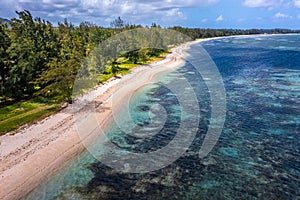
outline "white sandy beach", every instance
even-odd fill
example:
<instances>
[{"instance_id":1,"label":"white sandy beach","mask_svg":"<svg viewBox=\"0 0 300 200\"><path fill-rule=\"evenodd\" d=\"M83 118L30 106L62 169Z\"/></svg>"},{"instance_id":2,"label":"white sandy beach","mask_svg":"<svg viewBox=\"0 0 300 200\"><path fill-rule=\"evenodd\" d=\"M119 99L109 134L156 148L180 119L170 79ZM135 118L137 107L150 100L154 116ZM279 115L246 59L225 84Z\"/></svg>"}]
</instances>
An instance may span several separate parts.
<instances>
[{"instance_id":1,"label":"white sandy beach","mask_svg":"<svg viewBox=\"0 0 300 200\"><path fill-rule=\"evenodd\" d=\"M72 105L61 111L31 126L19 131L13 135L7 134L0 137L0 199L4 200L19 199L25 195L45 180L75 156L85 150L84 146L81 139L78 134L72 113ZM114 97L114 104L118 104L116 100L121 102L125 98L130 98L131 95L142 86L150 83L154 81L156 76L163 72L180 66L184 64L182 57L182 51L195 42L191 42L180 46L173 49L173 53L169 55L163 60L152 64L139 67L132 70L130 74L126 75L120 79L114 79L100 86L96 90L96 101L105 102L100 106L96 107L97 111L97 119L102 127L108 127L112 121L112 94L115 89L121 89L130 82L131 86L126 88L126 91L119 93L120 97ZM93 133L87 132L87 137Z\"/></svg>"},{"instance_id":2,"label":"white sandy beach","mask_svg":"<svg viewBox=\"0 0 300 200\"><path fill-rule=\"evenodd\" d=\"M78 127L74 119L72 105L51 116L13 134L7 134L0 137L0 199L4 200L19 199L43 182L55 172L66 164L73 158L85 150L84 144L90 143L94 138L99 136L98 127L90 127L84 124L86 128L84 136L78 134ZM205 41L211 40L217 38L208 38L206 39L200 39L184 44L172 49L172 54L169 54L164 60L135 68L128 74L119 79L113 79L98 87L93 92L92 97L87 94L80 98L95 100L96 105L95 108L97 121L101 126L102 130L108 128L113 120L112 111L112 104L120 109L123 101L130 98L133 93L143 86L152 83L159 74L168 70L174 69L184 64L184 52L190 45ZM114 91L122 91L115 96ZM105 102L100 104L98 106L96 102ZM114 94L113 103L112 102L112 94ZM242 36L229 36L232 37L244 37ZM86 118L84 123L89 123ZM227 38L225 37L219 37L217 39ZM259 37L264 35L255 35Z\"/></svg>"}]
</instances>

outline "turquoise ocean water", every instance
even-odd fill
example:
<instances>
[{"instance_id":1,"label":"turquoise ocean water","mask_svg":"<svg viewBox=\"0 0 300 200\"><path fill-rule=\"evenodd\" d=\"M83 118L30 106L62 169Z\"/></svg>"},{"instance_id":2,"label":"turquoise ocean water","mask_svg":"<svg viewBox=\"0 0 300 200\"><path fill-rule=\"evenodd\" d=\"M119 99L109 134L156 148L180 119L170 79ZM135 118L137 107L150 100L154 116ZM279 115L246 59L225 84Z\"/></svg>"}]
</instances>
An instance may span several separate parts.
<instances>
[{"instance_id":1,"label":"turquoise ocean water","mask_svg":"<svg viewBox=\"0 0 300 200\"><path fill-rule=\"evenodd\" d=\"M96 146L102 154L107 156L106 147L107 140L128 151L141 152L153 151L161 148L172 140L181 122L180 115L186 115L185 120L193 120L193 116L189 116L181 111L179 102L175 95L168 89L168 84L175 84L179 73L191 84L198 100L201 114L198 130L191 146L177 161L162 169L152 172L140 174L131 174L119 172L106 166L97 160L87 152L82 153L69 164L44 183L27 195L24 199L164 199L300 199L300 68L300 35L279 35L273 36L240 37L211 40L201 44L215 62L223 79L227 97L227 112L225 124L220 139L210 154L205 159L199 159L198 153L208 126L211 111L209 93L204 81L192 65L187 63L175 72L164 73L157 78L157 83L143 88L135 94L130 104L129 110L134 121L139 125L138 129L132 127L131 132L146 135L157 131L155 124L159 124L160 118L155 115L150 108L154 105L161 105L168 116L160 132L151 137L138 138L133 134L127 134L115 124L110 129L107 134L107 138L97 142ZM189 53L198 48L200 44L193 46ZM154 126L148 126L151 122Z\"/></svg>"}]
</instances>

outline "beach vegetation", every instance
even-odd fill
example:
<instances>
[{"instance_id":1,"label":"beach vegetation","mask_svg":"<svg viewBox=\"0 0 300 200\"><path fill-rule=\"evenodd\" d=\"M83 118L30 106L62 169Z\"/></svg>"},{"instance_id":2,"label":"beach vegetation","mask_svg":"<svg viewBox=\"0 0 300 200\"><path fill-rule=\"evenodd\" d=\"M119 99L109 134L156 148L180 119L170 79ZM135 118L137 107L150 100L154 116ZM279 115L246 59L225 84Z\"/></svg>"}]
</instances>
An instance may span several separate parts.
<instances>
[{"instance_id":1,"label":"beach vegetation","mask_svg":"<svg viewBox=\"0 0 300 200\"><path fill-rule=\"evenodd\" d=\"M110 27L103 27L87 22L83 22L76 26L66 20L63 22L59 22L57 26L52 25L50 22L38 17L33 17L28 10L17 12L18 17L7 20L0 24L0 133L10 131L26 123L31 123L52 113L58 110L60 103L66 101L71 103L73 99L73 85L78 71L84 63L83 62L101 42L105 41L112 36L127 30L133 30L144 26L131 24L120 17L112 21ZM116 50L111 54L120 56L116 58L112 57L108 59L104 59L96 56L92 64L97 65L101 64L104 68L87 68L89 71L82 73L90 73L98 78L100 84L113 77L126 74L134 67L163 59L166 55L170 47L177 45L175 36L170 35L167 42L161 39L159 30L162 27L154 22L150 27L146 26L146 30L152 30L151 34L152 41L148 44L149 48L139 49L129 52L121 54ZM270 30L256 29L247 30L227 29L214 29L186 28L177 26L166 28L183 33L193 39L211 37L251 34L268 33L299 33L300 31L295 31L284 29L274 29ZM122 47L135 44L119 41ZM47 99L47 102L37 102L37 99ZM152 47L160 47L159 49L151 48ZM145 41L137 41L142 43ZM131 49L135 49L133 45Z\"/></svg>"},{"instance_id":2,"label":"beach vegetation","mask_svg":"<svg viewBox=\"0 0 300 200\"><path fill-rule=\"evenodd\" d=\"M4 134L10 131L12 131L16 129L22 125L31 124L36 122L41 119L54 113L60 109L61 107L59 103L52 100L51 102L49 99L41 98L42 97L33 99L23 101L6 106L0 108L0 135Z\"/></svg>"}]
</instances>

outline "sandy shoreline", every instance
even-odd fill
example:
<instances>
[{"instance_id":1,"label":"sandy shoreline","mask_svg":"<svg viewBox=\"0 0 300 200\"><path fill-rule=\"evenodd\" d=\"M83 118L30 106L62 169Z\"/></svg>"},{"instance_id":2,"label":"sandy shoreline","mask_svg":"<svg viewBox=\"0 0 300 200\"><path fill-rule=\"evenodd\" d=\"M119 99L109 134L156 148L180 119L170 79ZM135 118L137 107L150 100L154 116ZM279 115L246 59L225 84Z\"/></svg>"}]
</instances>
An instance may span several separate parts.
<instances>
[{"instance_id":1,"label":"sandy shoreline","mask_svg":"<svg viewBox=\"0 0 300 200\"><path fill-rule=\"evenodd\" d=\"M72 108L71 106L23 130L19 131L13 135L8 134L0 137L0 199L4 200L19 199L43 182L68 161L80 153L85 150L85 148L77 132L77 128L73 119ZM119 79L112 80L96 89L96 97L95 101L104 102L100 105L96 105L96 114L98 122L104 127L108 127L112 121L112 95L113 91L121 89L130 83L130 87L126 87L126 91L118 93L118 98L114 97L113 105L121 105L121 101L125 98L130 98L131 95L142 86L150 83L154 80L156 76L163 72L180 66L184 64L182 57L182 51L196 42L189 42L173 49L173 53L167 56L164 60L148 65L143 66L133 69L131 73ZM85 140L91 140L92 136L98 127L89 127Z\"/></svg>"},{"instance_id":2,"label":"sandy shoreline","mask_svg":"<svg viewBox=\"0 0 300 200\"><path fill-rule=\"evenodd\" d=\"M99 127L89 126L88 118L85 118L83 122L86 134L84 136L77 134L78 127L74 119L72 111L72 105L61 111L12 135L7 134L0 137L0 199L5 200L18 199L22 197L46 180L56 171L62 167L70 160L85 150L84 144L90 143L94 137L99 136ZM107 129L113 120L112 111L112 105L122 108L122 100L127 99L141 87L154 81L156 76L161 73L180 66L184 64L183 51L191 45L205 41L216 39L221 39L227 37L219 37L217 38L199 39L179 46L173 49L171 54L161 61L133 69L131 72L120 79L114 79L100 86L92 92L96 93L95 104L96 116L102 130ZM112 94L116 91L121 89L126 88L123 92L118 92L118 96L113 98L112 103ZM230 36L233 37L244 37L242 36ZM259 37L264 35L255 35Z\"/></svg>"}]
</instances>

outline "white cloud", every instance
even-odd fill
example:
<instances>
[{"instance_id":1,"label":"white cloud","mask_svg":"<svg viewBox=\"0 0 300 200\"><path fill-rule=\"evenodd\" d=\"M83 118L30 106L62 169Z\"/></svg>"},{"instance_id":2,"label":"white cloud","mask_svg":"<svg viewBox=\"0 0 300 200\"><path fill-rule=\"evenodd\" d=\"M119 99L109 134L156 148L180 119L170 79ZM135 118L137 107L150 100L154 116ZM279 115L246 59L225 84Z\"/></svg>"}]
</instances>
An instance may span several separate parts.
<instances>
[{"instance_id":1,"label":"white cloud","mask_svg":"<svg viewBox=\"0 0 300 200\"><path fill-rule=\"evenodd\" d=\"M173 16L179 16L184 14L181 12L179 8L173 8L173 9L166 11L166 16L172 17Z\"/></svg>"},{"instance_id":2,"label":"white cloud","mask_svg":"<svg viewBox=\"0 0 300 200\"><path fill-rule=\"evenodd\" d=\"M299 8L300 8L300 0L294 0L294 5Z\"/></svg>"},{"instance_id":3,"label":"white cloud","mask_svg":"<svg viewBox=\"0 0 300 200\"><path fill-rule=\"evenodd\" d=\"M223 21L224 20L223 15L221 15L217 17L216 20L218 22Z\"/></svg>"},{"instance_id":4,"label":"white cloud","mask_svg":"<svg viewBox=\"0 0 300 200\"><path fill-rule=\"evenodd\" d=\"M278 18L293 18L291 16L280 12L279 12L275 14L275 17Z\"/></svg>"},{"instance_id":5,"label":"white cloud","mask_svg":"<svg viewBox=\"0 0 300 200\"><path fill-rule=\"evenodd\" d=\"M268 8L272 8L277 7L283 3L283 0L245 0L243 4L248 7L254 8L263 7Z\"/></svg>"},{"instance_id":6,"label":"white cloud","mask_svg":"<svg viewBox=\"0 0 300 200\"><path fill-rule=\"evenodd\" d=\"M53 21L60 20L60 21L64 18L69 18L72 22L89 21L93 21L97 23L106 21L106 19L113 19L120 16L124 19L137 23L142 22L147 23L168 18L168 20L172 19L174 21L185 19L185 16L182 10L183 8L202 7L213 5L219 2L219 0L42 0L38 1L34 0L15 0L11 1L5 1L1 2L0 13L2 13L2 17L13 15L13 10L19 10L27 9L31 11L33 15L48 19L52 19Z\"/></svg>"},{"instance_id":7,"label":"white cloud","mask_svg":"<svg viewBox=\"0 0 300 200\"><path fill-rule=\"evenodd\" d=\"M202 23L204 23L208 21L205 17L204 19L201 20Z\"/></svg>"},{"instance_id":8,"label":"white cloud","mask_svg":"<svg viewBox=\"0 0 300 200\"><path fill-rule=\"evenodd\" d=\"M165 15L162 20L165 21L169 22L172 21L177 18L178 19L182 19L180 20L186 19L186 16L181 12L179 8L173 8L173 9L166 11Z\"/></svg>"}]
</instances>

